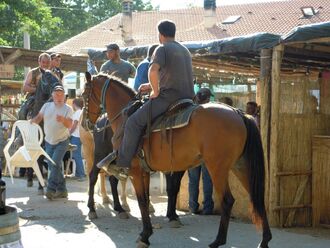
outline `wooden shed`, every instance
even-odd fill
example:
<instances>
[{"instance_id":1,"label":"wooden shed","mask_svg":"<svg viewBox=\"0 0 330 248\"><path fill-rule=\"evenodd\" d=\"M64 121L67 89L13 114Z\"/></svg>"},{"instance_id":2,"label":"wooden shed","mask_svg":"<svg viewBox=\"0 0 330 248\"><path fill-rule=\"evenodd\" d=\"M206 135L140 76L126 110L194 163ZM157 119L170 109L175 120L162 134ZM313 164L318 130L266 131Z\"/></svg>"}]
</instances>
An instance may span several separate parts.
<instances>
[{"instance_id":1,"label":"wooden shed","mask_svg":"<svg viewBox=\"0 0 330 248\"><path fill-rule=\"evenodd\" d=\"M329 226L330 214L330 189L329 185L330 163L327 157L329 153L328 138L330 131L330 97L329 93L330 81L329 73L330 65L330 22L298 27L287 35L282 37L280 44L269 50L261 50L261 80L260 84L262 113L261 114L261 128L264 147L268 165L268 203L270 220L273 225L282 226L299 226L322 225Z\"/></svg>"}]
</instances>

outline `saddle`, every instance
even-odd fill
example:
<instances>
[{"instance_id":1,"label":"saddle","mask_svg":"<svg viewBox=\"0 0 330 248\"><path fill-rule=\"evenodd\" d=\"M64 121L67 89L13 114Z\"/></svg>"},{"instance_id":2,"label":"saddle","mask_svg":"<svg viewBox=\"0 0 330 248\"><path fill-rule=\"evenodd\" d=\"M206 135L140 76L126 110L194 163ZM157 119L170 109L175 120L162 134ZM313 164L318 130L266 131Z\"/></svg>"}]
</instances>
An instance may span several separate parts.
<instances>
[{"instance_id":1,"label":"saddle","mask_svg":"<svg viewBox=\"0 0 330 248\"><path fill-rule=\"evenodd\" d=\"M191 99L181 99L170 105L168 109L164 114L157 118L152 124L148 122L148 125L145 136L148 140L148 148L149 146L148 155L150 159L150 155L151 141L150 136L152 132L161 132L162 140L166 140L167 143L169 143L172 157L172 141L173 139L172 130L184 127L188 125L193 111L199 107L199 105L194 103ZM148 163L145 154L141 144L141 147L138 152L138 156L140 161L140 165L145 171L150 172L152 171ZM169 136L167 136L167 131L169 131Z\"/></svg>"},{"instance_id":2,"label":"saddle","mask_svg":"<svg viewBox=\"0 0 330 248\"><path fill-rule=\"evenodd\" d=\"M151 126L151 132L163 132L167 130L175 129L184 127L188 125L191 115L193 112L199 105L195 104L194 103L191 99L181 99L169 106L168 110L154 121Z\"/></svg>"}]
</instances>

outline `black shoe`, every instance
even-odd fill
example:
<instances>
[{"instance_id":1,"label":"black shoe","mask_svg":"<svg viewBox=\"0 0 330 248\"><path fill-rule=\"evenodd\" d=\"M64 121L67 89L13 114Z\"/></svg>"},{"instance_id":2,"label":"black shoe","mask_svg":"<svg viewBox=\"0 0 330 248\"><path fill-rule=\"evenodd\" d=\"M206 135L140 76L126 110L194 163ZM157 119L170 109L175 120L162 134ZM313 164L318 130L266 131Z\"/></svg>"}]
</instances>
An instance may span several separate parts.
<instances>
[{"instance_id":1,"label":"black shoe","mask_svg":"<svg viewBox=\"0 0 330 248\"><path fill-rule=\"evenodd\" d=\"M115 163L117 156L117 151L113 151L113 152L109 154L99 162L98 162L96 166L101 169L106 169L103 167L105 167L110 164L115 164Z\"/></svg>"}]
</instances>

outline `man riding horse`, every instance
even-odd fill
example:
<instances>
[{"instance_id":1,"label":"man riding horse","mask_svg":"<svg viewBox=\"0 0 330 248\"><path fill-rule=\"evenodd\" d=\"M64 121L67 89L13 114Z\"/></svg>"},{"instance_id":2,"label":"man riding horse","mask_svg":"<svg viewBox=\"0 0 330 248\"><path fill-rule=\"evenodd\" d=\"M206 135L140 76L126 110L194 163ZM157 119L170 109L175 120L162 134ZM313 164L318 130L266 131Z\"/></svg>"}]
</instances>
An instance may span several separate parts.
<instances>
[{"instance_id":1,"label":"man riding horse","mask_svg":"<svg viewBox=\"0 0 330 248\"><path fill-rule=\"evenodd\" d=\"M151 92L149 101L129 117L125 125L125 129L123 139L119 147L114 147L114 151L97 164L99 168L107 166L107 170L123 178L127 177L131 162L137 151L143 133L147 125L148 119L154 120L159 116L166 112L169 106L177 100L186 98L191 99L194 97L192 63L191 55L187 48L175 41L175 37L176 27L174 22L167 20L159 21L158 28L160 46L156 49L150 62L149 75L149 79L150 83L143 84L138 88L141 93Z\"/></svg>"},{"instance_id":2,"label":"man riding horse","mask_svg":"<svg viewBox=\"0 0 330 248\"><path fill-rule=\"evenodd\" d=\"M39 66L30 70L27 75L24 82L23 87L23 92L27 93L25 102L21 107L19 114L19 119L27 119L35 116L39 111L43 103L49 99L52 89L53 85L61 84L61 79L54 73L49 70L51 61L50 55L46 53L42 53L39 55L38 62ZM47 86L42 87L41 92L45 99L36 99L39 101L35 101L36 96L37 92L38 86L40 86L40 81ZM35 106L34 107L35 103L41 101L42 101L41 105ZM33 116L28 116L29 113Z\"/></svg>"}]
</instances>

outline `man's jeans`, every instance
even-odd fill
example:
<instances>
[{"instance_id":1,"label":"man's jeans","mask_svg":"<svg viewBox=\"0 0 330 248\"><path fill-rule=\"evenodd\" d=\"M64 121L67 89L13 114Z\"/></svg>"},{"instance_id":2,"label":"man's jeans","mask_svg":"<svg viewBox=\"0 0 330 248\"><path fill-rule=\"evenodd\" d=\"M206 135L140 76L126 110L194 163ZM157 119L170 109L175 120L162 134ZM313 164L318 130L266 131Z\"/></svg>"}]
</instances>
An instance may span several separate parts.
<instances>
[{"instance_id":1,"label":"man's jeans","mask_svg":"<svg viewBox=\"0 0 330 248\"><path fill-rule=\"evenodd\" d=\"M73 159L75 160L76 166L76 174L75 172L76 177L80 177L79 178L87 176L85 174L85 172L84 167L81 154L81 141L79 137L71 136L70 141L71 139L71 144L76 145L77 147L77 149L73 151Z\"/></svg>"},{"instance_id":2,"label":"man's jeans","mask_svg":"<svg viewBox=\"0 0 330 248\"><path fill-rule=\"evenodd\" d=\"M199 208L198 198L199 194L199 189L200 175L202 172L203 190L204 195L203 200L203 213L209 214L213 212L214 204L214 202L212 198L213 188L212 180L211 179L207 169L204 164L200 166L196 167L188 170L189 182L189 208L190 208L192 212L197 212Z\"/></svg>"},{"instance_id":3,"label":"man's jeans","mask_svg":"<svg viewBox=\"0 0 330 248\"><path fill-rule=\"evenodd\" d=\"M62 161L65 154L68 148L69 143L69 139L66 140L61 142L55 145L52 145L47 142L45 142L45 146L47 154L50 156L55 163L55 165L50 162L48 162L48 180L47 191L50 192L67 192L67 190L65 181L62 169Z\"/></svg>"},{"instance_id":4,"label":"man's jeans","mask_svg":"<svg viewBox=\"0 0 330 248\"><path fill-rule=\"evenodd\" d=\"M124 132L124 136L121 144L118 150L117 166L131 168L131 162L137 151L139 143L147 125L148 120L149 116L149 110L151 110L150 117L152 122L153 121L166 111L170 105L170 104L181 98L175 96L175 94L160 92L160 95L156 98L148 101L140 108L129 117L125 125Z\"/></svg>"}]
</instances>

